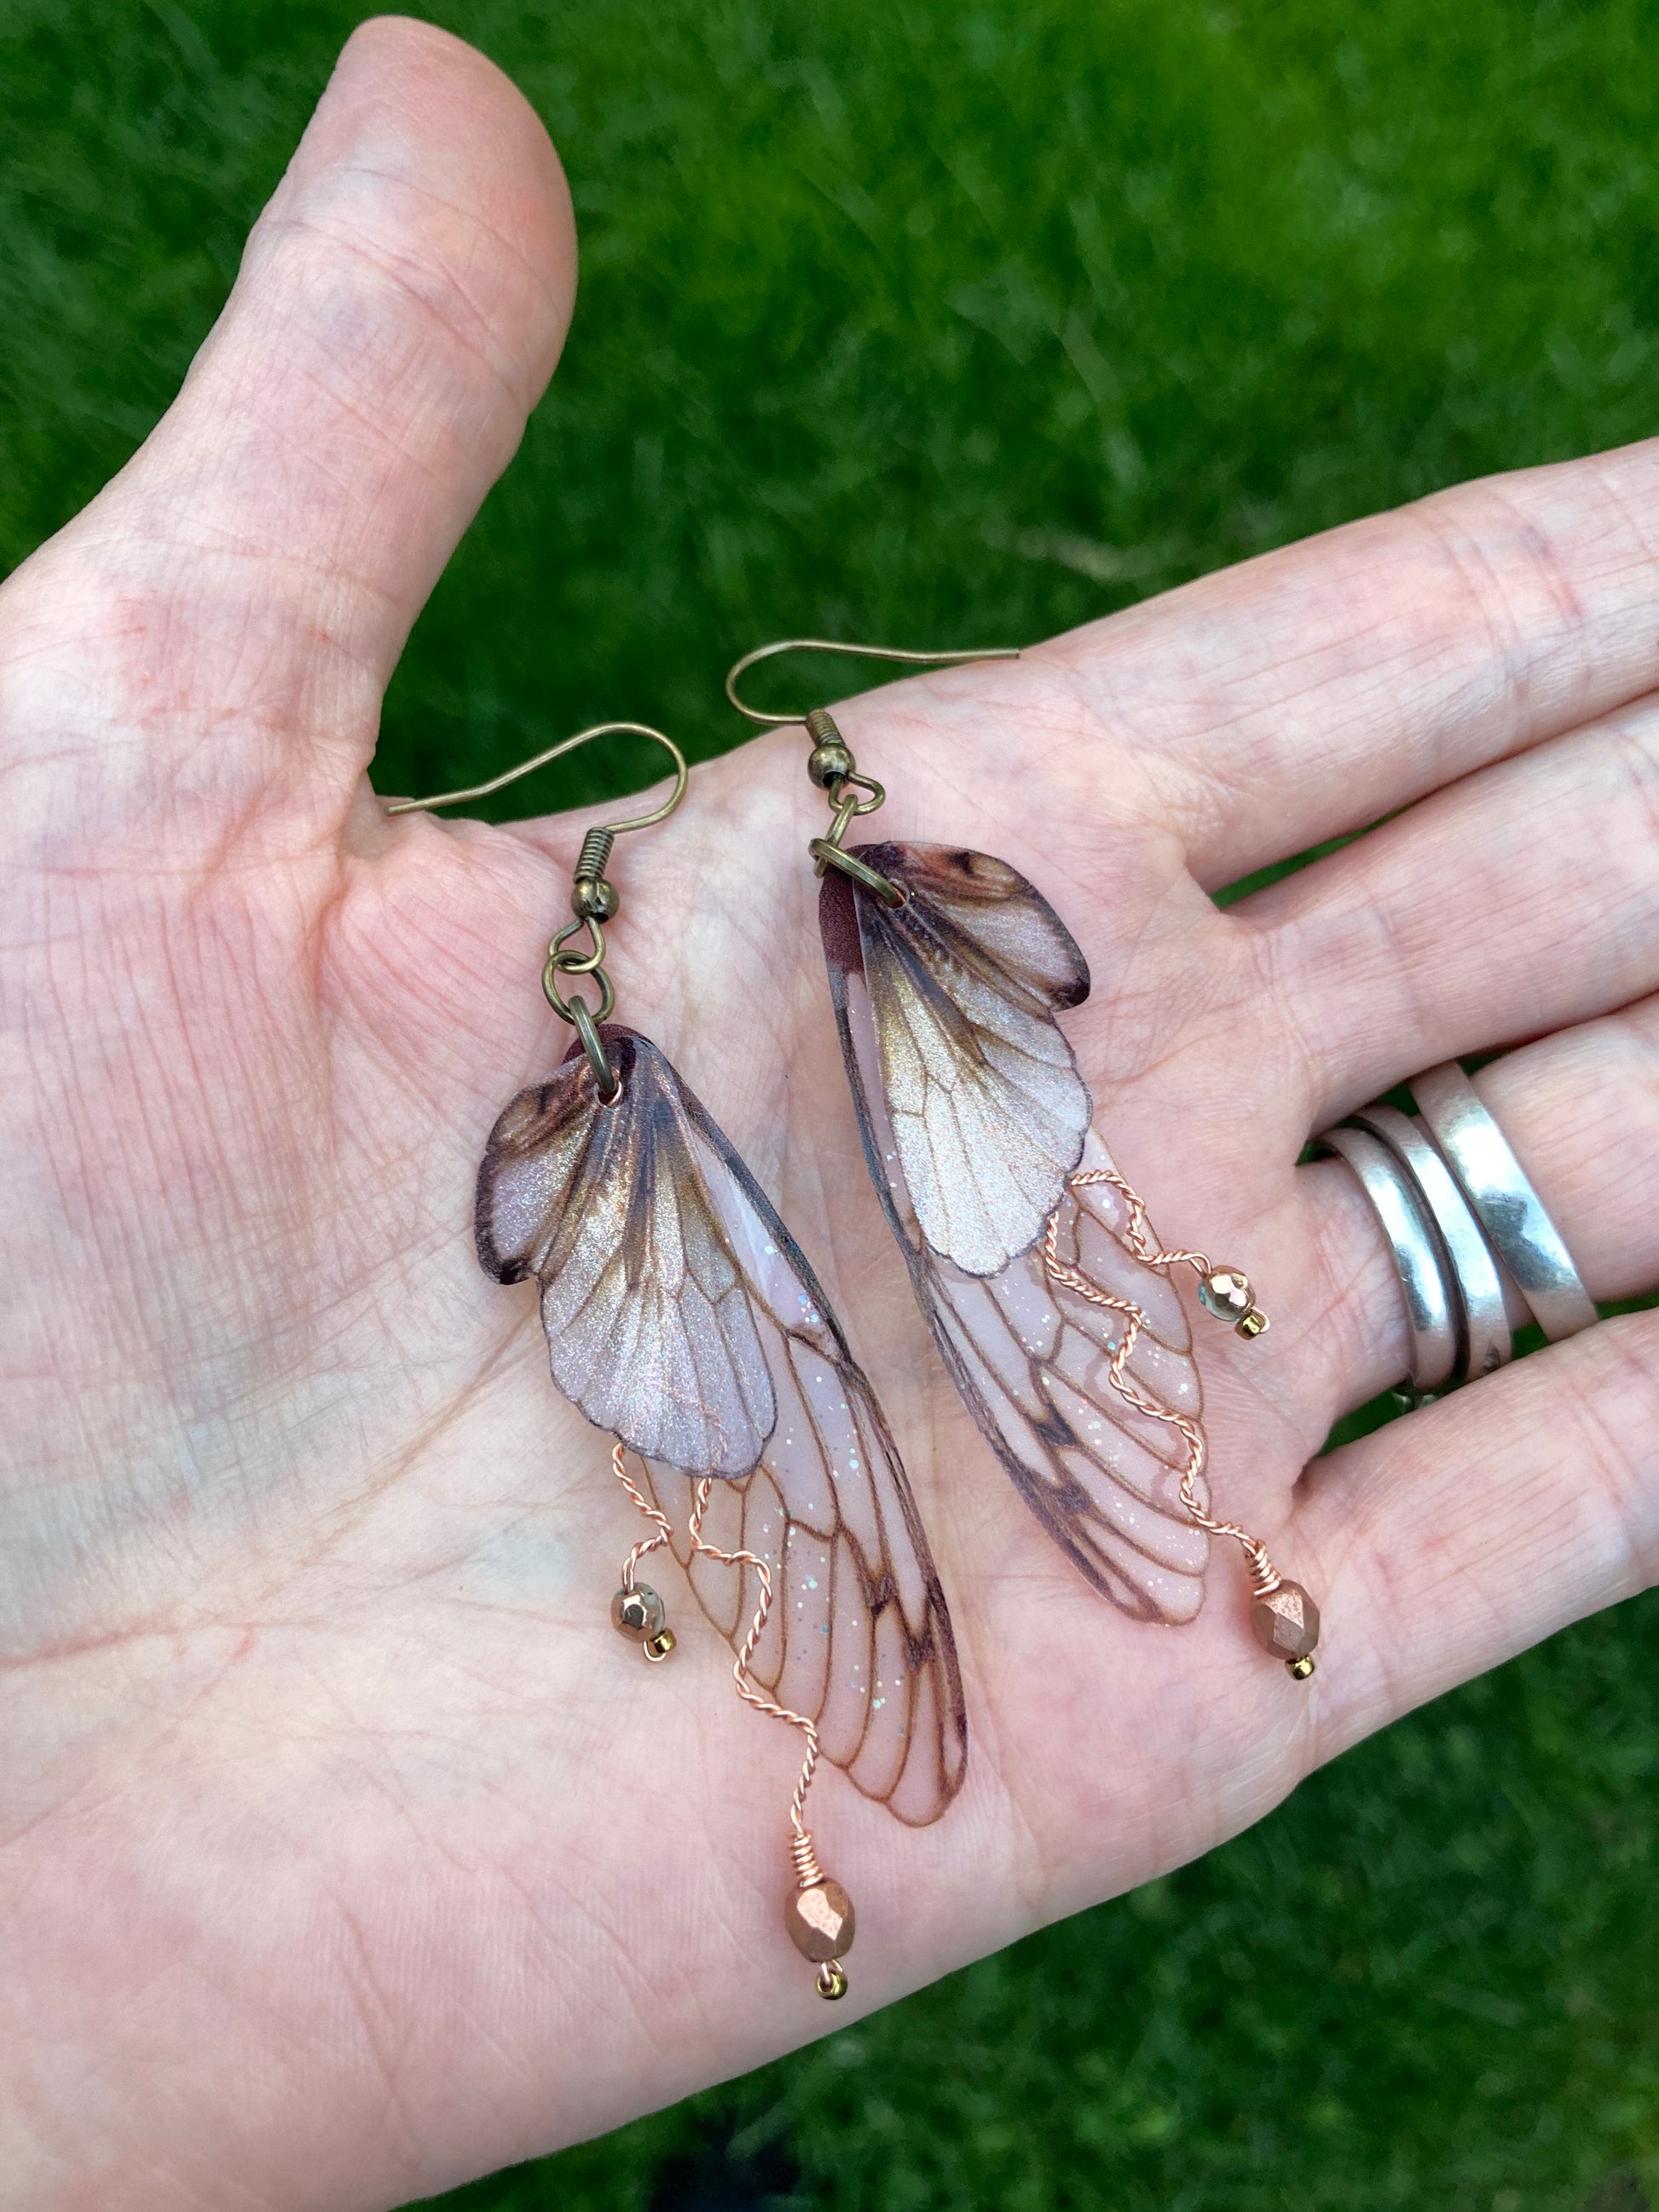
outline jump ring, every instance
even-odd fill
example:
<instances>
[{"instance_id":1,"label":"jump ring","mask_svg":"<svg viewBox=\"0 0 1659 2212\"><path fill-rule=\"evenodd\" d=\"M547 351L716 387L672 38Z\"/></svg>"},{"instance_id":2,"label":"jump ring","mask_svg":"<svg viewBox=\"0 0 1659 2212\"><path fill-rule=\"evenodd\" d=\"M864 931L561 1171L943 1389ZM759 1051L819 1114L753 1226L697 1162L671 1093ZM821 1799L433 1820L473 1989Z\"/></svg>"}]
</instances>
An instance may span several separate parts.
<instances>
[{"instance_id":1,"label":"jump ring","mask_svg":"<svg viewBox=\"0 0 1659 2212\"><path fill-rule=\"evenodd\" d=\"M549 1003L561 1018L580 1028L576 1009L580 1007L590 1020L603 1024L609 1019L615 1008L614 989L603 968L592 971L600 987L601 995L598 1009L588 1008L580 998L566 999L559 987L558 972L554 957L550 952L543 972L543 988Z\"/></svg>"},{"instance_id":2,"label":"jump ring","mask_svg":"<svg viewBox=\"0 0 1659 2212\"><path fill-rule=\"evenodd\" d=\"M577 998L570 1001L571 1015L581 1042L602 1102L607 1103L615 1099L620 1090L620 1079L610 1062L591 1013L583 1000Z\"/></svg>"},{"instance_id":3,"label":"jump ring","mask_svg":"<svg viewBox=\"0 0 1659 2212\"><path fill-rule=\"evenodd\" d=\"M569 975L593 974L600 969L606 955L602 924L597 920L584 917L568 924L554 937L550 946L549 959L560 973ZM585 928L590 931L592 942L592 951L586 955L563 950L567 940Z\"/></svg>"},{"instance_id":4,"label":"jump ring","mask_svg":"<svg viewBox=\"0 0 1659 2212\"><path fill-rule=\"evenodd\" d=\"M808 848L817 864L817 872L822 875L826 866L832 866L879 896L884 904L895 910L907 904L906 893L884 875L828 839L812 839Z\"/></svg>"}]
</instances>

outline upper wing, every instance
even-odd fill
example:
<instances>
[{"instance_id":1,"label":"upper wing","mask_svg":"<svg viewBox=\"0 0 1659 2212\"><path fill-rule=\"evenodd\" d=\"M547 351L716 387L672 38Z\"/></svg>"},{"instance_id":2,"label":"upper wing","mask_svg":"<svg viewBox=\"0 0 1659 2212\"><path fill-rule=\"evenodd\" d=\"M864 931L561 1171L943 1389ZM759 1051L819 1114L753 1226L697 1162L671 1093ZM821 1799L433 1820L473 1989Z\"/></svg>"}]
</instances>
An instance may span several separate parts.
<instances>
[{"instance_id":1,"label":"upper wing","mask_svg":"<svg viewBox=\"0 0 1659 2212\"><path fill-rule=\"evenodd\" d=\"M914 1824L936 1819L959 1787L966 1764L965 1707L948 1610L906 1476L877 1402L808 1264L729 1142L655 1046L626 1029L601 1030L623 1086L615 1105L599 1105L578 1045L553 1081L520 1094L497 1122L479 1176L478 1245L486 1271L508 1281L538 1274L555 1376L586 1413L641 1455L702 1606L736 1648L743 1643L760 1598L756 1571L691 1556L684 1534L694 1483L717 1474L702 1531L720 1549L751 1551L769 1563L774 1601L749 1673L782 1705L816 1723L823 1752L864 1791Z\"/></svg>"},{"instance_id":2,"label":"upper wing","mask_svg":"<svg viewBox=\"0 0 1659 2212\"><path fill-rule=\"evenodd\" d=\"M1079 950L1045 900L1016 870L989 856L945 847L890 843L860 848L860 856L907 894L897 910L867 895L854 902L859 944L891 1125L911 1201L927 1243L968 1274L990 1276L1039 1237L1080 1153L1091 1103L1053 1014L1087 996L1090 978Z\"/></svg>"},{"instance_id":3,"label":"upper wing","mask_svg":"<svg viewBox=\"0 0 1659 2212\"><path fill-rule=\"evenodd\" d=\"M1038 1237L989 1275L975 1275L933 1246L906 1174L905 1149L889 1112L873 991L867 984L855 909L878 904L834 871L825 876L820 906L833 997L867 1158L884 1208L906 1255L916 1294L963 1401L1042 1525L1091 1582L1132 1614L1173 1623L1193 1618L1201 1603L1209 1542L1179 1501L1187 1450L1178 1432L1127 1405L1107 1373L1127 1316L1090 1303L1050 1277ZM1061 1177L1054 1200L1058 1255L1109 1295L1134 1303L1143 1317L1127 1374L1144 1396L1197 1420L1203 1402L1187 1317L1173 1285L1123 1242L1127 1207L1109 1184L1073 1187ZM1106 1149L1091 1132L1066 1170L1110 1166ZM892 860L908 848L887 846L860 854L890 879L908 884Z\"/></svg>"},{"instance_id":4,"label":"upper wing","mask_svg":"<svg viewBox=\"0 0 1659 2212\"><path fill-rule=\"evenodd\" d=\"M551 1080L519 1093L496 1121L480 1166L474 1222L480 1261L486 1273L506 1283L538 1276L553 1375L562 1390L595 1425L614 1431L629 1449L695 1474L743 1475L754 1467L778 1417L770 1373L732 1241L693 1157L677 1078L664 1056L646 1040L618 1027L606 1030L623 1090L611 1106L600 1103L580 1043Z\"/></svg>"}]
</instances>

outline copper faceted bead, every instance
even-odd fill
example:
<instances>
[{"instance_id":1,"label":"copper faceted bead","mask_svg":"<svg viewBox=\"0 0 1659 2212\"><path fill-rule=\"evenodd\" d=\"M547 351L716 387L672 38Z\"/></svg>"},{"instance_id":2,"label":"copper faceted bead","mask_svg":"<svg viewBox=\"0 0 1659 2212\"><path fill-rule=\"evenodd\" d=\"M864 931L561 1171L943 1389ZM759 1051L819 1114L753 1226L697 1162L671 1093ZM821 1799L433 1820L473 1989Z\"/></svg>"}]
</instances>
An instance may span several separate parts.
<instances>
[{"instance_id":1,"label":"copper faceted bead","mask_svg":"<svg viewBox=\"0 0 1659 2212\"><path fill-rule=\"evenodd\" d=\"M1303 1668L1302 1662L1310 1661L1320 1634L1319 1608L1304 1588L1292 1581L1283 1581L1270 1594L1255 1598L1251 1609L1252 1626L1262 1647L1294 1670L1300 1668L1299 1680L1313 1671L1310 1664Z\"/></svg>"},{"instance_id":2,"label":"copper faceted bead","mask_svg":"<svg viewBox=\"0 0 1659 2212\"><path fill-rule=\"evenodd\" d=\"M823 1966L850 1948L854 1936L854 1911L850 1898L839 1882L827 1876L806 1887L791 1893L785 1907L786 1927L795 1947L810 1963Z\"/></svg>"}]
</instances>

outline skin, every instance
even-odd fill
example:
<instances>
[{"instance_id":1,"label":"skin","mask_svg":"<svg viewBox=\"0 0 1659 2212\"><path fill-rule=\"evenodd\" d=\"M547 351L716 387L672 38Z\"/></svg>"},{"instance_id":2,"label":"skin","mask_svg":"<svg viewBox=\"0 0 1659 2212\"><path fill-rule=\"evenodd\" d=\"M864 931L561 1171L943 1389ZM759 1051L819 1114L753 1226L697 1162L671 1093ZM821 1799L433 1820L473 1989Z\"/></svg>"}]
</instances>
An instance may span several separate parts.
<instances>
[{"instance_id":1,"label":"skin","mask_svg":"<svg viewBox=\"0 0 1659 2212\"><path fill-rule=\"evenodd\" d=\"M1 2160L11 2204L143 2211L385 2206L611 2124L824 2032L1032 1928L1184 1862L1259 1818L1316 1765L1411 1707L1653 1580L1659 1553L1659 1317L1617 1319L1311 1464L1332 1419L1402 1373L1405 1323L1389 1257L1345 1168L1294 1164L1311 1131L1449 1054L1518 1044L1479 1081L1601 1298L1633 1294L1658 1275L1659 712L1659 447L1469 485L1193 585L1000 665L891 686L837 710L862 764L892 792L879 833L988 845L1038 879L1085 948L1097 994L1066 1023L1112 1145L1166 1237L1247 1267L1275 1321L1254 1346L1200 1321L1218 1503L1258 1529L1325 1610L1320 1673L1298 1687L1249 1638L1242 1565L1229 1547L1191 1629L1136 1628L1087 1592L1040 1534L945 1385L860 1161L821 969L805 842L824 818L795 730L701 770L673 822L617 846L619 1013L661 1042L741 1147L828 1282L901 1439L955 1613L974 1740L965 1792L935 1828L904 1831L827 1772L812 1804L821 1853L858 1901L853 1995L830 2011L781 1933L785 1808L799 1745L732 1695L728 1653L665 1573L681 1651L647 1669L605 1620L633 1521L593 1432L552 1389L531 1292L487 1283L471 1249L470 1186L495 1113L566 1047L536 982L584 822L386 822L366 783L382 691L410 625L551 373L573 300L576 242L558 162L527 105L480 56L429 27L382 20L356 34L175 406L127 469L0 592L0 767L3 767L4 1697ZM1389 815L1386 828L1224 915L1206 893L1267 861Z\"/></svg>"}]
</instances>

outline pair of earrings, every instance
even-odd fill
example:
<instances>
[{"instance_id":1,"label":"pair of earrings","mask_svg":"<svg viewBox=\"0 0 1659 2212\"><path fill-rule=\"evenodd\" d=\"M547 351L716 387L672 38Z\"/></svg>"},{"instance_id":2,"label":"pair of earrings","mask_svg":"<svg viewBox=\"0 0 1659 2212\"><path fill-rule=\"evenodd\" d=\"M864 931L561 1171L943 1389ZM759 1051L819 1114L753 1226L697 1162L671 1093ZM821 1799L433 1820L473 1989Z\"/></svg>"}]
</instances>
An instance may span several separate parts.
<instances>
[{"instance_id":1,"label":"pair of earrings","mask_svg":"<svg viewBox=\"0 0 1659 2212\"><path fill-rule=\"evenodd\" d=\"M481 1266L504 1284L537 1278L554 1380L612 1443L612 1472L650 1528L625 1559L611 1620L658 1663L676 1647L661 1597L637 1572L653 1551L672 1550L704 1611L732 1646L738 1694L801 1732L805 1752L791 1804L787 1930L827 1999L844 1996L855 1916L846 1890L819 1865L805 1807L821 1758L911 1826L939 1819L962 1784L968 1755L965 1705L949 1611L906 1473L877 1400L811 1267L728 1139L653 1042L616 1023L605 932L620 902L605 872L615 836L663 821L684 799L688 769L673 740L647 726L617 721L586 730L483 786L387 807L409 813L484 795L596 737L632 732L661 744L675 763L673 791L656 810L587 833L574 871L571 921L552 939L542 978L547 1000L576 1034L559 1070L514 1097L494 1126L477 1176L475 1227ZM1008 863L959 848L895 842L847 847L850 825L884 803L828 713L763 714L739 697L738 680L760 660L807 648L931 665L1013 654L920 653L792 639L745 655L726 679L732 705L757 725L805 723L811 775L833 811L826 836L811 841L832 1000L869 1170L949 1374L965 1406L1041 1524L1091 1584L1134 1618L1176 1625L1198 1613L1211 1534L1235 1538L1249 1560L1257 1638L1300 1680L1313 1672L1318 1610L1247 1530L1210 1512L1200 1381L1173 1269L1193 1268L1201 1305L1251 1339L1268 1326L1243 1273L1157 1243L1142 1202L1092 1129L1092 1103L1055 1017L1088 995L1085 957L1047 900Z\"/></svg>"}]
</instances>

